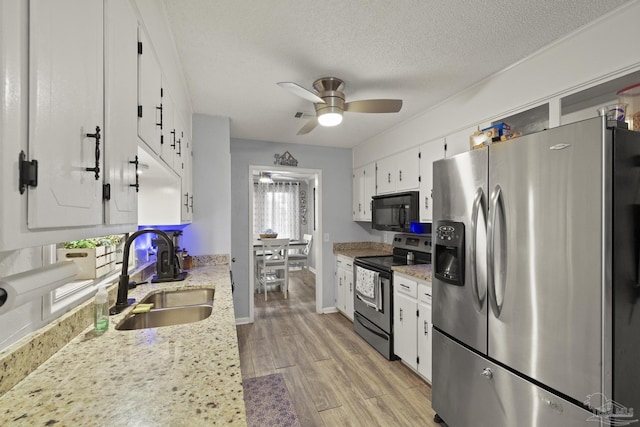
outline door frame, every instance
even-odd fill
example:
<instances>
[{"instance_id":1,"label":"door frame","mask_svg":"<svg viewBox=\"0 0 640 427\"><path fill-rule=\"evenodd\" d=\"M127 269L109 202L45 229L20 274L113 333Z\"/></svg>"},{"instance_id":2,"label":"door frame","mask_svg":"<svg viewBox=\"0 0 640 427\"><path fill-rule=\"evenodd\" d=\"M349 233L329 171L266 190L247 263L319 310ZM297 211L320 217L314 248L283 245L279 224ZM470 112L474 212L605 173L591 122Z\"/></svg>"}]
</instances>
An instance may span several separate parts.
<instances>
[{"instance_id":1,"label":"door frame","mask_svg":"<svg viewBox=\"0 0 640 427\"><path fill-rule=\"evenodd\" d=\"M249 207L248 212L249 225L248 240L249 278L249 323L254 322L254 308L255 276L253 258L253 221L254 217L253 190L253 179L254 173L262 170L266 170L280 172L294 172L301 175L307 175L312 181L315 180L316 196L314 207L314 216L316 223L316 229L314 233L314 242L311 249L314 255L316 263L315 269L316 279L316 287L315 297L316 313L323 313L323 287L322 226L323 222L322 217L322 170L318 169L305 169L294 167L286 167L270 165L250 165L248 173L248 202Z\"/></svg>"}]
</instances>

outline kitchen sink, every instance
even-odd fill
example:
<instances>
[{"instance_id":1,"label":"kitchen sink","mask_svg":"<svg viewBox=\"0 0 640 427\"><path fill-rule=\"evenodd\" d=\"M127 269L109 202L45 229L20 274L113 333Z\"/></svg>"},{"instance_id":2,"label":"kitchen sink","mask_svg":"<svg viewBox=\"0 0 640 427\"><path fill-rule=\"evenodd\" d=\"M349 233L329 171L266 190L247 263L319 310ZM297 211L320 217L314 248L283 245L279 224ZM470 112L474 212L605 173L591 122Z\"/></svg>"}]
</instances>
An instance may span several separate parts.
<instances>
[{"instance_id":1,"label":"kitchen sink","mask_svg":"<svg viewBox=\"0 0 640 427\"><path fill-rule=\"evenodd\" d=\"M175 307L171 308L157 309L142 313L130 314L114 327L117 330L133 330L191 323L206 319L211 315L213 309L212 305L191 305L189 306Z\"/></svg>"},{"instance_id":2,"label":"kitchen sink","mask_svg":"<svg viewBox=\"0 0 640 427\"><path fill-rule=\"evenodd\" d=\"M155 291L146 295L126 317L116 325L115 330L133 330L191 323L206 319L211 315L215 289L211 288L194 288L192 289L164 290ZM145 305L149 305L144 312L136 312L136 308L141 308Z\"/></svg>"},{"instance_id":3,"label":"kitchen sink","mask_svg":"<svg viewBox=\"0 0 640 427\"><path fill-rule=\"evenodd\" d=\"M170 291L165 290L161 290L153 292L144 297L140 302L140 304L154 304L154 308L164 308L213 303L214 295L214 289L210 288L204 288L200 289L182 289Z\"/></svg>"}]
</instances>

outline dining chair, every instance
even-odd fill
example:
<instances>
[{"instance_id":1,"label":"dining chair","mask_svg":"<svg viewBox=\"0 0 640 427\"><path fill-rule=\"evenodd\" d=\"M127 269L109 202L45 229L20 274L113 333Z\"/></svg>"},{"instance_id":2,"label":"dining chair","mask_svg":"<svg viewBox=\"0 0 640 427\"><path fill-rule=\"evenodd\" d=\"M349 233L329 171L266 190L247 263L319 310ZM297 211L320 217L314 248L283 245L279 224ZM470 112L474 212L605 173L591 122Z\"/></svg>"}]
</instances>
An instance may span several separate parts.
<instances>
[{"instance_id":1,"label":"dining chair","mask_svg":"<svg viewBox=\"0 0 640 427\"><path fill-rule=\"evenodd\" d=\"M285 300L288 296L289 243L289 239L275 239L267 238L261 240L263 254L256 263L257 267L257 277L259 284L264 287L265 301L267 300L267 285L280 284Z\"/></svg>"},{"instance_id":2,"label":"dining chair","mask_svg":"<svg viewBox=\"0 0 640 427\"><path fill-rule=\"evenodd\" d=\"M312 234L304 234L303 239L306 243L306 244L299 253L289 254L289 267L300 267L304 269L308 269L308 258L310 251L312 243Z\"/></svg>"}]
</instances>

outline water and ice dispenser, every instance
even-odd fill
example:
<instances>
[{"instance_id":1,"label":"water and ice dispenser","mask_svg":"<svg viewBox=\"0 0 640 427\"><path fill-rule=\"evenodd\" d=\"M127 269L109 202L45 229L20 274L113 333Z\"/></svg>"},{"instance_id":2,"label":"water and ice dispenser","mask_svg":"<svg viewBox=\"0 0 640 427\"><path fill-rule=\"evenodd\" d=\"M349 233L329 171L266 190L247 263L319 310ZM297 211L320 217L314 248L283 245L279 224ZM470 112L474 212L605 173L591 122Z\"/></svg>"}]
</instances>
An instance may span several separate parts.
<instances>
[{"instance_id":1,"label":"water and ice dispenser","mask_svg":"<svg viewBox=\"0 0 640 427\"><path fill-rule=\"evenodd\" d=\"M444 221L437 221L435 229L435 243L434 241L435 254L433 262L434 273L436 278L450 284L464 286L465 270L465 236L464 225L462 222Z\"/></svg>"}]
</instances>

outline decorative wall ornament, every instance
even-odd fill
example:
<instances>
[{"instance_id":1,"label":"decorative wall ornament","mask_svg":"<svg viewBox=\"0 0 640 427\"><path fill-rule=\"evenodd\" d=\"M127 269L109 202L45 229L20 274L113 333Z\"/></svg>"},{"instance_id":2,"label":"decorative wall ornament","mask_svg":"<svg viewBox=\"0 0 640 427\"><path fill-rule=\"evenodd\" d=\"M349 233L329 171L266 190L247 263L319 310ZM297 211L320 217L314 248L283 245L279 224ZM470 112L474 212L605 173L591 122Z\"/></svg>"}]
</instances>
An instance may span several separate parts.
<instances>
[{"instance_id":1,"label":"decorative wall ornament","mask_svg":"<svg viewBox=\"0 0 640 427\"><path fill-rule=\"evenodd\" d=\"M299 194L300 198L300 212L301 224L306 226L307 222L307 202L306 191L302 190L301 190Z\"/></svg>"},{"instance_id":2,"label":"decorative wall ornament","mask_svg":"<svg viewBox=\"0 0 640 427\"><path fill-rule=\"evenodd\" d=\"M298 161L287 151L281 155L277 154L274 155L275 160L274 163L275 165L288 166L292 166L297 167L298 163Z\"/></svg>"}]
</instances>

